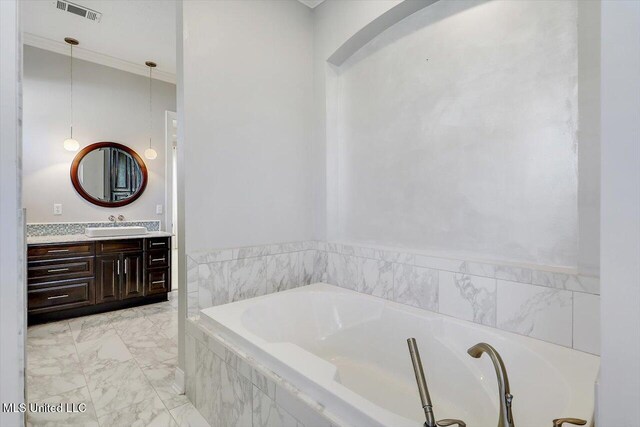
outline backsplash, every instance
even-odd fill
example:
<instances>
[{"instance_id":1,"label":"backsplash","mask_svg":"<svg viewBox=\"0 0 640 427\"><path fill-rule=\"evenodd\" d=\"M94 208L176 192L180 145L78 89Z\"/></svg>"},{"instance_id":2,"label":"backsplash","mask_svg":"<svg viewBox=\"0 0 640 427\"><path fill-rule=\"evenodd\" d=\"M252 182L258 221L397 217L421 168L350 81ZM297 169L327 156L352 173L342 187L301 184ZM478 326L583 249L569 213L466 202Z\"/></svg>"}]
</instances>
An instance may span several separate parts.
<instances>
[{"instance_id":1,"label":"backsplash","mask_svg":"<svg viewBox=\"0 0 640 427\"><path fill-rule=\"evenodd\" d=\"M206 251L189 254L187 258L189 306L189 317L197 316L200 309L321 281L397 302L596 354L599 354L599 279L556 269L552 271L534 267L526 267L442 258L390 248L355 245L332 242L305 241L264 246Z\"/></svg>"},{"instance_id":2,"label":"backsplash","mask_svg":"<svg viewBox=\"0 0 640 427\"><path fill-rule=\"evenodd\" d=\"M112 222L80 222L58 223L30 223L26 225L26 233L27 237L38 236L61 235L67 235L84 234L87 227L108 227L131 226L142 226L146 227L148 231L160 231L160 220L150 220L148 221L121 221L116 224Z\"/></svg>"}]
</instances>

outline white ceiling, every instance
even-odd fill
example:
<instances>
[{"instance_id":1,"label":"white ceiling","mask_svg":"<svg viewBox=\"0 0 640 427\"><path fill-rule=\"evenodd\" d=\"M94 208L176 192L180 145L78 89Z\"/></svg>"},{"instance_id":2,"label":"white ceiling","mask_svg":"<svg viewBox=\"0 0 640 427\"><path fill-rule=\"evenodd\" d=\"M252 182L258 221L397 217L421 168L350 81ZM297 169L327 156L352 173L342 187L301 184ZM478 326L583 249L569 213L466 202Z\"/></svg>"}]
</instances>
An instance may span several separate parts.
<instances>
[{"instance_id":1,"label":"white ceiling","mask_svg":"<svg viewBox=\"0 0 640 427\"><path fill-rule=\"evenodd\" d=\"M21 13L23 22L24 40L26 44L62 53L68 55L69 47L63 40L66 36L79 39L80 45L74 48L74 57L144 75L149 72L143 63L148 60L155 61L159 65L154 72L154 77L162 80L175 82L176 64L176 9L175 0L73 0L74 3L102 13L101 22L95 22L56 8L56 0L23 0ZM313 9L325 0L297 0Z\"/></svg>"},{"instance_id":2,"label":"white ceiling","mask_svg":"<svg viewBox=\"0 0 640 427\"><path fill-rule=\"evenodd\" d=\"M157 63L158 75L166 75L163 80L175 79L176 65L176 6L174 0L74 0L72 2L103 13L101 22L94 22L68 12L56 9L56 0L22 0L22 12L24 43L56 51L68 51L68 46L63 42L64 37L72 37L78 39L80 44L74 51L74 57L90 60L134 72L147 70L143 62L150 60Z\"/></svg>"}]
</instances>

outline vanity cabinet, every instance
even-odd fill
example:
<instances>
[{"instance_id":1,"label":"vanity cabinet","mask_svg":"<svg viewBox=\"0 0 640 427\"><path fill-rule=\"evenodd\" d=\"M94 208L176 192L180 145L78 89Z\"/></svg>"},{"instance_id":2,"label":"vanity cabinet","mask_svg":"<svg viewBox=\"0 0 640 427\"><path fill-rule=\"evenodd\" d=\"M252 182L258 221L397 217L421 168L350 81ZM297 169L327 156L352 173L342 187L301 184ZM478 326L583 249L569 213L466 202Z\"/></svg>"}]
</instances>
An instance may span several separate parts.
<instances>
[{"instance_id":1,"label":"vanity cabinet","mask_svg":"<svg viewBox=\"0 0 640 427\"><path fill-rule=\"evenodd\" d=\"M30 323L84 315L165 300L171 288L171 241L169 236L148 238L116 239L77 243L63 243L28 245L28 313Z\"/></svg>"}]
</instances>

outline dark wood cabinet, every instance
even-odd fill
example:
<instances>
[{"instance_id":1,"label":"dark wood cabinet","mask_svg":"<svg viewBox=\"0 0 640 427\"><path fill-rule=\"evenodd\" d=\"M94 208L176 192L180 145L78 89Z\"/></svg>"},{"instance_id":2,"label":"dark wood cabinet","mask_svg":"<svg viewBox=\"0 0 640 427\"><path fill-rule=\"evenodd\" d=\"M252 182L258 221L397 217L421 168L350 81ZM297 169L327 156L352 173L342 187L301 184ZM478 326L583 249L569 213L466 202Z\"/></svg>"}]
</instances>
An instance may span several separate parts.
<instances>
[{"instance_id":1,"label":"dark wood cabinet","mask_svg":"<svg viewBox=\"0 0 640 427\"><path fill-rule=\"evenodd\" d=\"M121 284L121 295L122 299L138 297L144 296L143 267L143 253L135 253L133 254L127 254L123 255L123 272Z\"/></svg>"},{"instance_id":2,"label":"dark wood cabinet","mask_svg":"<svg viewBox=\"0 0 640 427\"><path fill-rule=\"evenodd\" d=\"M119 299L120 280L120 261L121 255L107 255L105 256L97 256L96 261L96 303L102 303L111 301L115 301Z\"/></svg>"},{"instance_id":3,"label":"dark wood cabinet","mask_svg":"<svg viewBox=\"0 0 640 427\"><path fill-rule=\"evenodd\" d=\"M170 237L102 240L93 242L29 245L28 252L28 311L30 323L76 316L165 300L171 288Z\"/></svg>"}]
</instances>

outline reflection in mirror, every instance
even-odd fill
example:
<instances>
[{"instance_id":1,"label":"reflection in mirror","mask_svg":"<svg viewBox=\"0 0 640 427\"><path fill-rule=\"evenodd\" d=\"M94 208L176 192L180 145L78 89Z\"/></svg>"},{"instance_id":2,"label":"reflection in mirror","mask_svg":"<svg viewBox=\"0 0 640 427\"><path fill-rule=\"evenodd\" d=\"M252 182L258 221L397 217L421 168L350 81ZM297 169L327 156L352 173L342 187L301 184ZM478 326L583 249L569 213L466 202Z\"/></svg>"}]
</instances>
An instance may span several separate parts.
<instances>
[{"instance_id":1,"label":"reflection in mirror","mask_svg":"<svg viewBox=\"0 0 640 427\"><path fill-rule=\"evenodd\" d=\"M140 168L131 155L119 149L106 147L94 150L86 155L80 163L78 174L83 189L93 197L108 202L114 202L126 199L136 193L140 187L142 180Z\"/></svg>"},{"instance_id":2,"label":"reflection in mirror","mask_svg":"<svg viewBox=\"0 0 640 427\"><path fill-rule=\"evenodd\" d=\"M142 192L146 183L146 167L138 155L132 150L127 147L114 143L97 143L83 149L74 160L71 170L71 178L76 189L84 198L93 203L102 206L111 207L122 206L135 200Z\"/></svg>"}]
</instances>

